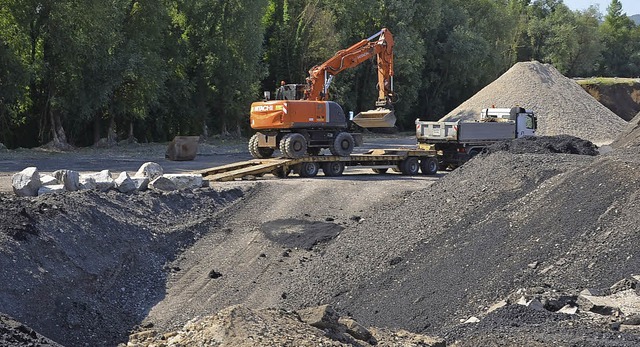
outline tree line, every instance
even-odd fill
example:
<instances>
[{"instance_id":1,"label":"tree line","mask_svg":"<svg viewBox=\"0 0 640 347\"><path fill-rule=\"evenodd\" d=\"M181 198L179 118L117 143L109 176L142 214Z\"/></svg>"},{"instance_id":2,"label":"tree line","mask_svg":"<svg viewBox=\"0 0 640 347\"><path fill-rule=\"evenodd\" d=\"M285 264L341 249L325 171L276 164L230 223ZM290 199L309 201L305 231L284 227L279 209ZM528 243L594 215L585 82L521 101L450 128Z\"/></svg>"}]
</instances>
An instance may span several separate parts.
<instances>
[{"instance_id":1,"label":"tree line","mask_svg":"<svg viewBox=\"0 0 640 347\"><path fill-rule=\"evenodd\" d=\"M35 146L52 143L58 147L93 145L101 141L166 141L177 135L248 134L249 103L259 99L263 90L274 91L280 80L302 84L310 68L324 61L338 51L387 27L395 35L395 86L400 99L396 104L399 126L409 128L416 117L438 119L518 62L534 60L550 63L567 76L640 76L640 27L624 14L619 0L612 0L604 14L594 7L581 11L572 11L560 0L207 0L4 0L0 10L0 141L10 148ZM358 112L372 108L377 95L375 63L369 62L336 76L330 95L348 111Z\"/></svg>"}]
</instances>

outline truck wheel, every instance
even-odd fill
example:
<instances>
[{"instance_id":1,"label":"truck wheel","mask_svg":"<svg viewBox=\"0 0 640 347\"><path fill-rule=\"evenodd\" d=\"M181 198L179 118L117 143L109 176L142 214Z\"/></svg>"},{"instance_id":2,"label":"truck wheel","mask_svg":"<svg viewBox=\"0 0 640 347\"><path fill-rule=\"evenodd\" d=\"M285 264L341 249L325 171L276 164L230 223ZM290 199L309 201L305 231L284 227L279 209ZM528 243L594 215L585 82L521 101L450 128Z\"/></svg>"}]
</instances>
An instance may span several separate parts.
<instances>
[{"instance_id":1,"label":"truck wheel","mask_svg":"<svg viewBox=\"0 0 640 347\"><path fill-rule=\"evenodd\" d=\"M339 156L349 156L352 152L354 148L355 144L354 138L350 133L344 132L339 132L335 138L330 148L330 152L334 155Z\"/></svg>"},{"instance_id":2,"label":"truck wheel","mask_svg":"<svg viewBox=\"0 0 640 347\"><path fill-rule=\"evenodd\" d=\"M405 159L400 163L400 170L403 175L414 175L418 174L420 167L418 159L415 157L409 157Z\"/></svg>"},{"instance_id":3,"label":"truck wheel","mask_svg":"<svg viewBox=\"0 0 640 347\"><path fill-rule=\"evenodd\" d=\"M257 159L261 159L270 158L274 152L274 148L264 147L258 147L259 138L257 133L250 138L248 148L250 153L253 157Z\"/></svg>"},{"instance_id":4,"label":"truck wheel","mask_svg":"<svg viewBox=\"0 0 640 347\"><path fill-rule=\"evenodd\" d=\"M342 175L343 172L345 168L345 164L342 162L326 162L322 164L322 169L325 176L334 177Z\"/></svg>"},{"instance_id":5,"label":"truck wheel","mask_svg":"<svg viewBox=\"0 0 640 347\"><path fill-rule=\"evenodd\" d=\"M318 163L312 162L304 162L300 164L299 163L298 171L297 169L298 173L301 177L315 177L318 173L320 168Z\"/></svg>"},{"instance_id":6,"label":"truck wheel","mask_svg":"<svg viewBox=\"0 0 640 347\"><path fill-rule=\"evenodd\" d=\"M377 174L383 174L387 173L388 169L389 168L373 168L372 171Z\"/></svg>"},{"instance_id":7,"label":"truck wheel","mask_svg":"<svg viewBox=\"0 0 640 347\"><path fill-rule=\"evenodd\" d=\"M306 139L302 134L296 133L290 133L283 137L280 143L280 149L282 153L285 157L294 159L303 157L307 151L307 143Z\"/></svg>"},{"instance_id":8,"label":"truck wheel","mask_svg":"<svg viewBox=\"0 0 640 347\"><path fill-rule=\"evenodd\" d=\"M420 161L420 167L422 174L427 175L434 175L437 173L438 169L438 162L436 158L425 158Z\"/></svg>"}]
</instances>

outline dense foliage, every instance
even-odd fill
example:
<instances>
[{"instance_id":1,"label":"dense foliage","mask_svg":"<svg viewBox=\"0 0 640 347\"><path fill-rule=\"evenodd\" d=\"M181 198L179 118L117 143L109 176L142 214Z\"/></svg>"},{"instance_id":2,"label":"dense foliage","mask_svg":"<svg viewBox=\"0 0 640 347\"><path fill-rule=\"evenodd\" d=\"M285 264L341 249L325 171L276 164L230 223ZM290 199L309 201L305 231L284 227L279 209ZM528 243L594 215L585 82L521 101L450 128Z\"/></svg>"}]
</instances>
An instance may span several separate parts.
<instances>
[{"instance_id":1,"label":"dense foliage","mask_svg":"<svg viewBox=\"0 0 640 347\"><path fill-rule=\"evenodd\" d=\"M275 90L278 81L302 83L309 69L342 49L387 27L395 35L396 89L400 99L396 106L400 126L409 127L415 118L436 118L446 113L519 61L535 60L550 63L568 76L640 76L640 28L623 12L619 0L612 0L603 15L597 8L573 12L560 0L223 0L58 0L4 0L0 10L0 141L11 148L35 146L51 142L58 146L81 146L120 140L165 141L178 134L236 134L249 131L247 121L250 102L260 98L261 90ZM338 76L330 94L350 112L370 109L376 97L375 63L367 62Z\"/></svg>"}]
</instances>

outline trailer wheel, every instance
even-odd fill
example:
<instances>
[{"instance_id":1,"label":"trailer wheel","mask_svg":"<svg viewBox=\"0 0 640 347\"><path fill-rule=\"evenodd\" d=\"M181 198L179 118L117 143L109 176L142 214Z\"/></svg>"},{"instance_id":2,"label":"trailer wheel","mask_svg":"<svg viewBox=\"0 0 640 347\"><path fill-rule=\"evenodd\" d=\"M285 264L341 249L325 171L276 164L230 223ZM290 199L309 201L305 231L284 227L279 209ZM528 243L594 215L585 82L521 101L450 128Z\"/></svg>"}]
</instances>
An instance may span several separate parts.
<instances>
[{"instance_id":1,"label":"trailer wheel","mask_svg":"<svg viewBox=\"0 0 640 347\"><path fill-rule=\"evenodd\" d=\"M334 155L339 156L349 156L352 152L354 148L355 144L354 138L350 133L344 132L339 132L336 136L330 148L330 152Z\"/></svg>"},{"instance_id":2,"label":"trailer wheel","mask_svg":"<svg viewBox=\"0 0 640 347\"><path fill-rule=\"evenodd\" d=\"M302 134L296 133L290 133L283 137L280 143L280 149L282 153L285 157L294 159L303 157L307 151L307 143L306 139Z\"/></svg>"},{"instance_id":3,"label":"trailer wheel","mask_svg":"<svg viewBox=\"0 0 640 347\"><path fill-rule=\"evenodd\" d=\"M434 175L437 173L438 169L438 162L436 158L425 158L420 161L420 167L422 174L427 175Z\"/></svg>"},{"instance_id":4,"label":"trailer wheel","mask_svg":"<svg viewBox=\"0 0 640 347\"><path fill-rule=\"evenodd\" d=\"M405 159L400 163L400 170L403 175L415 175L419 173L420 166L419 163L418 159L415 157L409 157Z\"/></svg>"},{"instance_id":5,"label":"trailer wheel","mask_svg":"<svg viewBox=\"0 0 640 347\"><path fill-rule=\"evenodd\" d=\"M264 147L258 147L259 139L257 133L250 138L248 148L250 153L253 157L257 159L261 159L270 158L274 152L274 148Z\"/></svg>"},{"instance_id":6,"label":"trailer wheel","mask_svg":"<svg viewBox=\"0 0 640 347\"><path fill-rule=\"evenodd\" d=\"M325 176L334 177L342 175L343 172L345 168L345 166L344 162L326 162L321 165L322 169Z\"/></svg>"},{"instance_id":7,"label":"trailer wheel","mask_svg":"<svg viewBox=\"0 0 640 347\"><path fill-rule=\"evenodd\" d=\"M300 163L297 169L298 173L301 177L314 177L318 174L320 167L318 163L312 162L302 162L304 163Z\"/></svg>"},{"instance_id":8,"label":"trailer wheel","mask_svg":"<svg viewBox=\"0 0 640 347\"><path fill-rule=\"evenodd\" d=\"M377 174L383 174L387 173L388 169L389 168L373 168L372 171Z\"/></svg>"}]
</instances>

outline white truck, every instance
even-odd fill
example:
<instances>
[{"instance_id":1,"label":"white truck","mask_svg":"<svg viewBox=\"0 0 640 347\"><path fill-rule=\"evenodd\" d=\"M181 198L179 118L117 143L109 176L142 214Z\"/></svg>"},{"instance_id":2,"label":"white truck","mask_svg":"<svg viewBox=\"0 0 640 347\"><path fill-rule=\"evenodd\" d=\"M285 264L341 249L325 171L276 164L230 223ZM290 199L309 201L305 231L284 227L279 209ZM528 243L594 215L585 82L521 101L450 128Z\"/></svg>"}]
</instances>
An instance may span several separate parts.
<instances>
[{"instance_id":1,"label":"white truck","mask_svg":"<svg viewBox=\"0 0 640 347\"><path fill-rule=\"evenodd\" d=\"M486 147L497 142L527 136L535 136L537 125L537 119L533 112L520 107L511 108L491 108L483 109L481 113L481 119L477 121L457 121L453 122L439 121L426 121L416 120L416 136L419 148L426 150L433 150L437 152L438 161L440 169L455 168L461 165L472 157L478 154Z\"/></svg>"}]
</instances>

